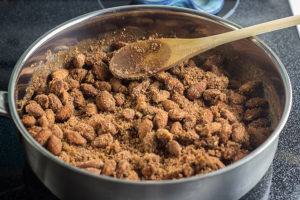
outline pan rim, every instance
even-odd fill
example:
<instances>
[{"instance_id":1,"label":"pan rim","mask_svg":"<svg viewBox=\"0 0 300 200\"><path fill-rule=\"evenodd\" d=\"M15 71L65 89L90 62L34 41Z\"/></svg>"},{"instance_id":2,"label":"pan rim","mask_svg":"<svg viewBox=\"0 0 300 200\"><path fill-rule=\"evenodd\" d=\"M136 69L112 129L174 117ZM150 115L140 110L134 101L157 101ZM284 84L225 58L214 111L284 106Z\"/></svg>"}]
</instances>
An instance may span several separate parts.
<instances>
[{"instance_id":1,"label":"pan rim","mask_svg":"<svg viewBox=\"0 0 300 200\"><path fill-rule=\"evenodd\" d=\"M277 55L262 41L256 37L252 37L251 40L267 54L277 67L282 80L285 91L285 104L281 118L276 127L266 141L248 155L242 159L221 169L206 174L172 180L147 181L141 180L137 181L120 179L106 176L93 174L71 165L63 161L56 157L36 142L32 136L28 132L22 123L16 110L15 97L15 91L16 81L24 63L30 56L37 49L46 41L56 34L65 29L77 24L98 16L119 12L143 10L165 10L177 13L184 13L202 17L221 23L225 27L233 29L238 29L241 27L234 23L217 16L212 15L202 12L190 9L167 6L143 5L139 5L137 6L123 6L105 9L92 12L82 15L67 21L50 30L33 42L22 55L17 62L12 72L9 83L8 92L8 100L10 112L13 120L18 129L26 140L31 145L45 156L53 161L53 162L78 173L98 179L102 179L106 181L138 185L155 185L178 184L197 181L209 178L213 176L218 176L228 172L248 162L253 159L271 144L279 135L288 119L292 104L292 86L287 71Z\"/></svg>"}]
</instances>

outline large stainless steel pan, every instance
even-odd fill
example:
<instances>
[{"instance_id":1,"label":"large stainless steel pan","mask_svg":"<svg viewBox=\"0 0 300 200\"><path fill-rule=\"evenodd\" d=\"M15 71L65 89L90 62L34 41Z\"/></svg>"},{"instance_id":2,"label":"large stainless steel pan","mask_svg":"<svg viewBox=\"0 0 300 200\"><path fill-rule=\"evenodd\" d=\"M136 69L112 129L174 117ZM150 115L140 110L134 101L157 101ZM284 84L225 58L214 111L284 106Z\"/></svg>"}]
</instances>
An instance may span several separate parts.
<instances>
[{"instance_id":1,"label":"large stainless steel pan","mask_svg":"<svg viewBox=\"0 0 300 200\"><path fill-rule=\"evenodd\" d=\"M271 112L272 126L274 130L270 137L259 147L249 155L235 163L217 171L204 175L176 180L160 181L133 181L121 180L89 173L72 166L58 159L38 144L30 135L22 124L16 110L16 100L22 98L35 68L32 64L44 60L44 55L48 49L55 53L62 47L74 45L78 42L87 38L96 37L100 34L117 30L129 26L135 30L147 33L157 32L167 36L175 33L179 37L196 37L215 34L240 28L233 23L218 17L187 9L170 7L142 6L126 6L97 11L75 18L51 30L41 37L28 48L18 61L11 75L8 92L1 92L1 102L0 109L1 115L10 115L21 133L24 147L30 166L41 181L60 199L110 199L147 200L151 199L160 200L224 199L238 199L252 188L263 176L272 162L277 146L279 135L287 120L291 107L292 95L291 86L288 75L282 63L272 50L256 37L235 42L218 48L227 58L229 70L233 76L237 76L242 79L250 79L254 77L264 81L266 97L269 101Z\"/></svg>"}]
</instances>

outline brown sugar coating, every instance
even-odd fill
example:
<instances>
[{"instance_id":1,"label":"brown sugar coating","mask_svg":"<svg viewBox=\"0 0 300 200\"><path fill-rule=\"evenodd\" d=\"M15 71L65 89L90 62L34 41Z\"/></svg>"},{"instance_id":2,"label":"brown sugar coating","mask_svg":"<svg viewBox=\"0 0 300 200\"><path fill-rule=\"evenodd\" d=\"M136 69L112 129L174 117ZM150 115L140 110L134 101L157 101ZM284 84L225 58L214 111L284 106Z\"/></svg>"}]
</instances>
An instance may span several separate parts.
<instances>
[{"instance_id":1,"label":"brown sugar coating","mask_svg":"<svg viewBox=\"0 0 300 200\"><path fill-rule=\"evenodd\" d=\"M152 77L137 81L121 80L114 77L109 71L108 66L114 50L128 44L122 41L109 44L111 51L107 52L107 48L103 48L103 41L94 42L87 50L78 50L67 57L64 68L56 69L41 73L32 79L33 86L29 88L19 112L24 125L35 140L60 159L68 163L91 173L131 180L161 180L183 178L208 173L226 166L244 157L265 141L271 132L268 116L268 103L262 96L263 82L258 80L243 82L229 78L223 66L224 60L221 55L211 55L201 63L195 58L185 61L179 65L167 71L158 73Z\"/></svg>"}]
</instances>

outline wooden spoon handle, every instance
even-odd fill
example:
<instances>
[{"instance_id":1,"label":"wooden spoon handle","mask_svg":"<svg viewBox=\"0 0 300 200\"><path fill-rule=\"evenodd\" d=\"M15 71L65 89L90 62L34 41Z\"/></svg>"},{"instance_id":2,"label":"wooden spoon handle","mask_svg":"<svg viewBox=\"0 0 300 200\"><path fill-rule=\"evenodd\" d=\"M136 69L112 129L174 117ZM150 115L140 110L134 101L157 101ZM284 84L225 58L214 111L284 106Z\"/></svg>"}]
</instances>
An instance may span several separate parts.
<instances>
[{"instance_id":1,"label":"wooden spoon handle","mask_svg":"<svg viewBox=\"0 0 300 200\"><path fill-rule=\"evenodd\" d=\"M217 35L211 37L215 46L216 46L230 42L249 37L265 33L290 27L300 24L300 15L295 15L297 16L292 16L260 24L255 25L248 27L232 31Z\"/></svg>"}]
</instances>

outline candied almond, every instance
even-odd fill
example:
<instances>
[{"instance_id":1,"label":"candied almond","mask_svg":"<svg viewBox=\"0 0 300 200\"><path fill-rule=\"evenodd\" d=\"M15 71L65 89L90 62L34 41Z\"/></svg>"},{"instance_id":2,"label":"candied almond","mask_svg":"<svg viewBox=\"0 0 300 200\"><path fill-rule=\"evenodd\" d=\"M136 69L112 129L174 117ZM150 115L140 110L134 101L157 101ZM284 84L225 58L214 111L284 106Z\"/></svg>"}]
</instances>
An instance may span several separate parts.
<instances>
[{"instance_id":1,"label":"candied almond","mask_svg":"<svg viewBox=\"0 0 300 200\"><path fill-rule=\"evenodd\" d=\"M85 78L87 74L87 70L85 69L80 68L76 69L71 69L70 72L71 76L73 79L79 81L77 82L82 82Z\"/></svg>"},{"instance_id":2,"label":"candied almond","mask_svg":"<svg viewBox=\"0 0 300 200\"><path fill-rule=\"evenodd\" d=\"M182 148L178 142L173 140L171 142L170 140L167 144L167 149L169 152L171 154L178 157L180 156Z\"/></svg>"},{"instance_id":3,"label":"candied almond","mask_svg":"<svg viewBox=\"0 0 300 200\"><path fill-rule=\"evenodd\" d=\"M246 150L242 151L241 151L236 154L233 159L233 162L235 162L243 158L249 154L250 153Z\"/></svg>"},{"instance_id":4,"label":"candied almond","mask_svg":"<svg viewBox=\"0 0 300 200\"><path fill-rule=\"evenodd\" d=\"M106 160L104 165L102 173L104 174L102 175L108 176L112 175L116 168L116 162L113 160Z\"/></svg>"},{"instance_id":5,"label":"candied almond","mask_svg":"<svg viewBox=\"0 0 300 200\"><path fill-rule=\"evenodd\" d=\"M132 156L131 152L127 150L123 150L123 151L117 153L116 156L116 160L129 160L133 157Z\"/></svg>"},{"instance_id":6,"label":"candied almond","mask_svg":"<svg viewBox=\"0 0 300 200\"><path fill-rule=\"evenodd\" d=\"M83 106L85 104L85 100L83 95L81 91L75 88L76 89L73 89L70 93L71 97L72 96L74 100L74 105L77 106Z\"/></svg>"},{"instance_id":7,"label":"candied almond","mask_svg":"<svg viewBox=\"0 0 300 200\"><path fill-rule=\"evenodd\" d=\"M206 74L207 84L207 88L212 89L220 89L218 90L224 89L228 87L229 82L228 78L223 75L218 75L214 73L211 72L207 72Z\"/></svg>"},{"instance_id":8,"label":"candied almond","mask_svg":"<svg viewBox=\"0 0 300 200\"><path fill-rule=\"evenodd\" d=\"M133 97L137 97L141 95L141 94L145 94L146 91L150 85L150 81L151 80L147 79L143 81L134 87L133 87L131 92L130 90L130 95Z\"/></svg>"},{"instance_id":9,"label":"candied almond","mask_svg":"<svg viewBox=\"0 0 300 200\"><path fill-rule=\"evenodd\" d=\"M46 92L47 90L47 81L50 74L51 73L47 70L42 70L37 73L33 73L32 82L31 88L35 91L30 90L28 94L30 98L26 99L28 100L32 97L33 93L37 94L42 94Z\"/></svg>"},{"instance_id":10,"label":"candied almond","mask_svg":"<svg viewBox=\"0 0 300 200\"><path fill-rule=\"evenodd\" d=\"M187 108L191 106L192 106L192 102L188 100L185 96L180 94L176 92L172 95L172 100L176 103L182 108Z\"/></svg>"},{"instance_id":11,"label":"candied almond","mask_svg":"<svg viewBox=\"0 0 300 200\"><path fill-rule=\"evenodd\" d=\"M218 158L217 157L209 156L207 157L208 163L213 169L220 169L225 167L224 163Z\"/></svg>"},{"instance_id":12,"label":"candied almond","mask_svg":"<svg viewBox=\"0 0 300 200\"><path fill-rule=\"evenodd\" d=\"M86 105L85 109L85 113L89 116L90 116L94 115L98 113L97 107L94 103L90 103Z\"/></svg>"},{"instance_id":13,"label":"candied almond","mask_svg":"<svg viewBox=\"0 0 300 200\"><path fill-rule=\"evenodd\" d=\"M101 114L97 114L92 116L88 119L87 124L88 124L94 128L96 130L100 128L101 124L102 121L105 120L104 116Z\"/></svg>"},{"instance_id":14,"label":"candied almond","mask_svg":"<svg viewBox=\"0 0 300 200\"><path fill-rule=\"evenodd\" d=\"M76 125L75 130L80 133L83 137L89 141L91 141L95 139L96 135L95 131L93 127L87 124L83 123L78 123L80 124Z\"/></svg>"},{"instance_id":15,"label":"candied almond","mask_svg":"<svg viewBox=\"0 0 300 200\"><path fill-rule=\"evenodd\" d=\"M58 121L63 121L67 120L73 115L74 111L74 106L72 105L66 105L64 106L56 112L55 120L56 119Z\"/></svg>"},{"instance_id":16,"label":"candied almond","mask_svg":"<svg viewBox=\"0 0 300 200\"><path fill-rule=\"evenodd\" d=\"M105 148L106 147L113 142L113 138L111 134L107 133L108 134L103 134L97 137L93 140L91 144L92 144L92 146L101 148Z\"/></svg>"},{"instance_id":17,"label":"candied almond","mask_svg":"<svg viewBox=\"0 0 300 200\"><path fill-rule=\"evenodd\" d=\"M193 100L201 97L202 93L206 90L207 84L208 83L204 80L202 81L197 83L190 86L190 87L187 91L187 97L191 100Z\"/></svg>"},{"instance_id":18,"label":"candied almond","mask_svg":"<svg viewBox=\"0 0 300 200\"><path fill-rule=\"evenodd\" d=\"M76 126L79 122L78 123L78 118L73 115L65 122L68 126L69 127L71 128L72 126L72 128Z\"/></svg>"},{"instance_id":19,"label":"candied almond","mask_svg":"<svg viewBox=\"0 0 300 200\"><path fill-rule=\"evenodd\" d=\"M56 156L59 158L64 161L68 163L70 162L70 156L64 151L62 151L59 156Z\"/></svg>"},{"instance_id":20,"label":"candied almond","mask_svg":"<svg viewBox=\"0 0 300 200\"><path fill-rule=\"evenodd\" d=\"M149 90L153 92L154 91L159 91L160 89L160 85L161 87L160 82L156 81L154 81L154 82L150 84L149 89Z\"/></svg>"},{"instance_id":21,"label":"candied almond","mask_svg":"<svg viewBox=\"0 0 300 200\"><path fill-rule=\"evenodd\" d=\"M131 170L126 173L126 177L124 177L124 179L131 180L140 180L140 179L136 171L132 170Z\"/></svg>"},{"instance_id":22,"label":"candied almond","mask_svg":"<svg viewBox=\"0 0 300 200\"><path fill-rule=\"evenodd\" d=\"M222 127L220 133L220 141L224 143L227 143L231 135L232 131L232 126L227 122L226 122L222 124Z\"/></svg>"},{"instance_id":23,"label":"candied almond","mask_svg":"<svg viewBox=\"0 0 300 200\"><path fill-rule=\"evenodd\" d=\"M118 93L114 95L115 101L116 99L116 103L118 106L122 106L125 102L126 98L124 94L122 93Z\"/></svg>"},{"instance_id":24,"label":"candied almond","mask_svg":"<svg viewBox=\"0 0 300 200\"><path fill-rule=\"evenodd\" d=\"M64 92L64 91L68 91L69 89L69 87L67 83L62 80L57 80L55 79L49 82L49 90L52 94L53 93L58 96Z\"/></svg>"},{"instance_id":25,"label":"candied almond","mask_svg":"<svg viewBox=\"0 0 300 200\"><path fill-rule=\"evenodd\" d=\"M247 121L251 121L256 119L260 117L263 117L265 115L265 111L264 109L259 107L260 108L247 109L244 114L244 119Z\"/></svg>"},{"instance_id":26,"label":"candied almond","mask_svg":"<svg viewBox=\"0 0 300 200\"><path fill-rule=\"evenodd\" d=\"M45 114L44 110L42 108L39 104L34 101L30 101L28 105L25 108L26 112L30 115L34 116L36 118L40 117Z\"/></svg>"},{"instance_id":27,"label":"candied almond","mask_svg":"<svg viewBox=\"0 0 300 200\"><path fill-rule=\"evenodd\" d=\"M80 168L98 168L98 169L103 167L104 163L101 159L92 159L94 160L90 160L83 162L77 163L76 166Z\"/></svg>"},{"instance_id":28,"label":"candied almond","mask_svg":"<svg viewBox=\"0 0 300 200\"><path fill-rule=\"evenodd\" d=\"M217 89L208 89L203 92L203 94L204 100L208 102L210 104L215 104L219 101L225 101L226 99L226 95L219 90Z\"/></svg>"},{"instance_id":29,"label":"candied almond","mask_svg":"<svg viewBox=\"0 0 300 200\"><path fill-rule=\"evenodd\" d=\"M35 126L36 120L33 116L28 115L24 115L22 118L22 124L23 122L24 126L29 127L33 126L34 124Z\"/></svg>"},{"instance_id":30,"label":"candied almond","mask_svg":"<svg viewBox=\"0 0 300 200\"><path fill-rule=\"evenodd\" d=\"M47 145L47 149L52 153L55 155L59 155L61 152L62 148L62 144L61 139L60 139L54 135L51 135L49 138Z\"/></svg>"},{"instance_id":31,"label":"candied almond","mask_svg":"<svg viewBox=\"0 0 300 200\"><path fill-rule=\"evenodd\" d=\"M179 120L183 119L186 115L185 111L184 111L180 109L173 109L171 110L170 110L168 114L170 119L175 120Z\"/></svg>"},{"instance_id":32,"label":"candied almond","mask_svg":"<svg viewBox=\"0 0 300 200\"><path fill-rule=\"evenodd\" d=\"M75 68L82 68L85 62L86 57L84 57L86 56L82 54L78 54L74 56L73 60L73 64Z\"/></svg>"},{"instance_id":33,"label":"candied almond","mask_svg":"<svg viewBox=\"0 0 300 200\"><path fill-rule=\"evenodd\" d=\"M245 107L250 108L260 107L264 107L268 104L266 100L262 98L258 97L254 97L256 98L252 98L248 100L245 104Z\"/></svg>"},{"instance_id":34,"label":"candied almond","mask_svg":"<svg viewBox=\"0 0 300 200\"><path fill-rule=\"evenodd\" d=\"M221 117L221 115L220 110L218 106L212 106L211 105L210 110L212 113L214 118L216 118L216 119Z\"/></svg>"},{"instance_id":35,"label":"candied almond","mask_svg":"<svg viewBox=\"0 0 300 200\"><path fill-rule=\"evenodd\" d=\"M182 126L180 122L174 122L171 127L170 132L175 135L177 135L181 134L181 133L183 130Z\"/></svg>"},{"instance_id":36,"label":"candied almond","mask_svg":"<svg viewBox=\"0 0 300 200\"><path fill-rule=\"evenodd\" d=\"M171 74L176 75L180 77L182 75L182 71L184 68L184 64L185 66L187 61L186 59L183 63L178 65L174 67L169 70Z\"/></svg>"},{"instance_id":37,"label":"candied almond","mask_svg":"<svg viewBox=\"0 0 300 200\"><path fill-rule=\"evenodd\" d=\"M214 149L218 148L219 142L219 136L215 135L212 136L205 139L207 143L207 147L211 149Z\"/></svg>"},{"instance_id":38,"label":"candied almond","mask_svg":"<svg viewBox=\"0 0 300 200\"><path fill-rule=\"evenodd\" d=\"M180 94L183 94L184 90L184 86L183 85L179 80L168 73L166 72L159 72L161 73L157 73L156 76L157 79L164 82L166 89L171 92L176 92Z\"/></svg>"},{"instance_id":39,"label":"candied almond","mask_svg":"<svg viewBox=\"0 0 300 200\"><path fill-rule=\"evenodd\" d=\"M115 109L115 103L116 103L114 98L113 97L109 92L105 91L101 91L100 93L99 91L99 95L96 98L96 104L99 109L105 111L114 111Z\"/></svg>"},{"instance_id":40,"label":"candied almond","mask_svg":"<svg viewBox=\"0 0 300 200\"><path fill-rule=\"evenodd\" d=\"M51 75L52 79L61 80L65 79L69 74L69 71L66 69L62 69L64 68L60 69L59 69L52 72Z\"/></svg>"},{"instance_id":41,"label":"candied almond","mask_svg":"<svg viewBox=\"0 0 300 200\"><path fill-rule=\"evenodd\" d=\"M36 140L39 144L43 146L44 145L45 145L49 138L52 134L51 130L47 129L42 129L40 132L39 131L35 137Z\"/></svg>"},{"instance_id":42,"label":"candied almond","mask_svg":"<svg viewBox=\"0 0 300 200\"><path fill-rule=\"evenodd\" d=\"M50 93L48 96L49 102L49 108L53 110L55 112L63 106L59 98L54 94Z\"/></svg>"},{"instance_id":43,"label":"candied almond","mask_svg":"<svg viewBox=\"0 0 300 200\"><path fill-rule=\"evenodd\" d=\"M49 105L49 100L47 96L48 95L42 94L38 95L33 99L44 109L47 109Z\"/></svg>"},{"instance_id":44,"label":"candied almond","mask_svg":"<svg viewBox=\"0 0 300 200\"><path fill-rule=\"evenodd\" d=\"M72 89L77 88L77 90L80 86L80 84L78 80L76 80L69 76L66 81L68 84L70 89Z\"/></svg>"},{"instance_id":45,"label":"candied almond","mask_svg":"<svg viewBox=\"0 0 300 200\"><path fill-rule=\"evenodd\" d=\"M211 134L216 132L220 132L222 127L221 123L217 122L211 122L213 123L209 123L204 126L204 127L199 129L200 135L203 136L207 136Z\"/></svg>"},{"instance_id":46,"label":"candied almond","mask_svg":"<svg viewBox=\"0 0 300 200\"><path fill-rule=\"evenodd\" d=\"M150 133L153 127L153 125L152 121L148 119L144 119L138 126L138 134L140 139L144 138L148 133Z\"/></svg>"},{"instance_id":47,"label":"candied almond","mask_svg":"<svg viewBox=\"0 0 300 200\"><path fill-rule=\"evenodd\" d=\"M54 112L50 109L46 109L45 112L48 122L49 126L52 126L55 122L55 116Z\"/></svg>"},{"instance_id":48,"label":"candied almond","mask_svg":"<svg viewBox=\"0 0 300 200\"><path fill-rule=\"evenodd\" d=\"M252 81L250 81L245 83L239 88L239 92L242 94L247 95L253 95L258 90L262 88L262 81L256 80Z\"/></svg>"},{"instance_id":49,"label":"candied almond","mask_svg":"<svg viewBox=\"0 0 300 200\"><path fill-rule=\"evenodd\" d=\"M130 163L126 160L122 160L118 163L117 168L117 177L122 177L127 176L125 175L129 172L127 171L131 171L131 167Z\"/></svg>"},{"instance_id":50,"label":"candied almond","mask_svg":"<svg viewBox=\"0 0 300 200\"><path fill-rule=\"evenodd\" d=\"M249 141L249 136L243 124L239 123L234 123L232 126L232 140L238 143L242 143L247 144Z\"/></svg>"},{"instance_id":51,"label":"candied almond","mask_svg":"<svg viewBox=\"0 0 300 200\"><path fill-rule=\"evenodd\" d=\"M188 130L193 129L196 124L197 120L195 116L191 115L188 115L188 117L187 115L183 121L184 124L183 125L184 129Z\"/></svg>"},{"instance_id":52,"label":"candied almond","mask_svg":"<svg viewBox=\"0 0 300 200\"><path fill-rule=\"evenodd\" d=\"M94 49L94 48L95 47L91 46L89 47L91 51L98 51L95 53L90 53L86 55L85 65L86 64L88 66L92 66L94 63L104 60L108 62L107 54L105 52Z\"/></svg>"},{"instance_id":53,"label":"candied almond","mask_svg":"<svg viewBox=\"0 0 300 200\"><path fill-rule=\"evenodd\" d=\"M166 80L165 78L165 83L166 89L172 92L174 91L180 93L178 94L183 94L184 90L184 87L182 83L176 78L170 76L170 78L169 76Z\"/></svg>"},{"instance_id":54,"label":"candied almond","mask_svg":"<svg viewBox=\"0 0 300 200\"><path fill-rule=\"evenodd\" d=\"M213 112L212 114L211 110L207 109L203 109L205 110L202 110L200 114L201 122L205 124L210 123L213 121Z\"/></svg>"},{"instance_id":55,"label":"candied almond","mask_svg":"<svg viewBox=\"0 0 300 200\"><path fill-rule=\"evenodd\" d=\"M165 127L167 125L168 119L168 113L166 111L160 110L156 113L156 114L153 121L156 128L160 129Z\"/></svg>"},{"instance_id":56,"label":"candied almond","mask_svg":"<svg viewBox=\"0 0 300 200\"><path fill-rule=\"evenodd\" d=\"M98 91L93 85L84 83L82 84L81 85L81 89L83 93L84 94L88 96L96 96L98 93Z\"/></svg>"},{"instance_id":57,"label":"candied almond","mask_svg":"<svg viewBox=\"0 0 300 200\"><path fill-rule=\"evenodd\" d=\"M92 71L88 70L88 72L85 78L85 83L88 83L93 84L97 81L96 80L95 76Z\"/></svg>"},{"instance_id":58,"label":"candied almond","mask_svg":"<svg viewBox=\"0 0 300 200\"><path fill-rule=\"evenodd\" d=\"M127 92L127 88L123 85L119 79L115 78L111 78L110 81L111 86L114 92L126 93Z\"/></svg>"},{"instance_id":59,"label":"candied almond","mask_svg":"<svg viewBox=\"0 0 300 200\"><path fill-rule=\"evenodd\" d=\"M111 86L109 82L103 81L96 81L95 85L97 89L98 88L100 91L104 91L105 90L109 92L111 91Z\"/></svg>"},{"instance_id":60,"label":"candied almond","mask_svg":"<svg viewBox=\"0 0 300 200\"><path fill-rule=\"evenodd\" d=\"M72 104L74 99L73 98L67 91L64 91L60 96L61 101L64 105L71 104Z\"/></svg>"},{"instance_id":61,"label":"candied almond","mask_svg":"<svg viewBox=\"0 0 300 200\"><path fill-rule=\"evenodd\" d=\"M115 126L112 122L106 119L101 119L100 122L100 129L99 127L97 134L98 132L98 135L105 133L109 133L113 135L117 134L118 131Z\"/></svg>"},{"instance_id":62,"label":"candied almond","mask_svg":"<svg viewBox=\"0 0 300 200\"><path fill-rule=\"evenodd\" d=\"M146 108L147 107L146 96L144 95L139 95L136 100L136 106L135 108L140 111Z\"/></svg>"},{"instance_id":63,"label":"candied almond","mask_svg":"<svg viewBox=\"0 0 300 200\"><path fill-rule=\"evenodd\" d=\"M238 93L232 92L231 91L228 97L229 102L233 103L234 104L242 104L246 101L246 97L245 96Z\"/></svg>"},{"instance_id":64,"label":"candied almond","mask_svg":"<svg viewBox=\"0 0 300 200\"><path fill-rule=\"evenodd\" d=\"M158 129L156 132L156 136L158 140L164 143L167 143L173 139L173 135L166 129Z\"/></svg>"},{"instance_id":65,"label":"candied almond","mask_svg":"<svg viewBox=\"0 0 300 200\"><path fill-rule=\"evenodd\" d=\"M179 141L184 144L189 144L194 142L194 141L199 139L199 135L192 129L190 129L190 130L178 132L174 137L177 141Z\"/></svg>"},{"instance_id":66,"label":"candied almond","mask_svg":"<svg viewBox=\"0 0 300 200\"><path fill-rule=\"evenodd\" d=\"M157 80L163 82L166 78L167 80L167 78L170 74L166 72L163 71L158 73L155 75L155 77Z\"/></svg>"},{"instance_id":67,"label":"candied almond","mask_svg":"<svg viewBox=\"0 0 300 200\"><path fill-rule=\"evenodd\" d=\"M54 135L59 138L62 139L63 137L63 132L60 127L56 124L54 124L51 128L51 130L53 134Z\"/></svg>"},{"instance_id":68,"label":"candied almond","mask_svg":"<svg viewBox=\"0 0 300 200\"><path fill-rule=\"evenodd\" d=\"M64 134L66 138L71 144L84 145L86 144L86 139L81 136L79 132L78 134L78 132L66 129L65 131L64 129Z\"/></svg>"},{"instance_id":69,"label":"candied almond","mask_svg":"<svg viewBox=\"0 0 300 200\"><path fill-rule=\"evenodd\" d=\"M142 109L144 110L142 110L145 115L153 115L160 111L161 110L157 107L149 105L148 105L144 108Z\"/></svg>"},{"instance_id":70,"label":"candied almond","mask_svg":"<svg viewBox=\"0 0 300 200\"><path fill-rule=\"evenodd\" d=\"M140 83L137 81L131 81L128 86L129 94L131 94L132 93L134 88L138 86Z\"/></svg>"},{"instance_id":71,"label":"candied almond","mask_svg":"<svg viewBox=\"0 0 300 200\"><path fill-rule=\"evenodd\" d=\"M92 71L97 79L102 81L107 80L110 74L109 69L108 71L108 67L104 62L100 61L100 62L94 64L92 68Z\"/></svg>"},{"instance_id":72,"label":"candied almond","mask_svg":"<svg viewBox=\"0 0 300 200\"><path fill-rule=\"evenodd\" d=\"M31 136L35 138L36 135L42 130L43 130L43 128L39 126L35 126L35 125L31 127L30 127L27 129Z\"/></svg>"},{"instance_id":73,"label":"candied almond","mask_svg":"<svg viewBox=\"0 0 300 200\"><path fill-rule=\"evenodd\" d=\"M236 116L230 111L224 108L222 108L220 114L221 112L221 116L222 116L226 119L227 119L232 123L236 122L237 120Z\"/></svg>"},{"instance_id":74,"label":"candied almond","mask_svg":"<svg viewBox=\"0 0 300 200\"><path fill-rule=\"evenodd\" d=\"M170 97L170 92L169 92L165 90L162 90L158 91L153 91L152 94L152 100L153 102L158 103L162 102L166 100Z\"/></svg>"},{"instance_id":75,"label":"candied almond","mask_svg":"<svg viewBox=\"0 0 300 200\"><path fill-rule=\"evenodd\" d=\"M143 147L145 152L152 153L156 150L157 144L155 134L152 132L148 133L147 133L145 137L142 139Z\"/></svg>"},{"instance_id":76,"label":"candied almond","mask_svg":"<svg viewBox=\"0 0 300 200\"><path fill-rule=\"evenodd\" d=\"M49 125L48 119L47 119L46 115L44 115L37 120L38 124L42 127L48 127Z\"/></svg>"},{"instance_id":77,"label":"candied almond","mask_svg":"<svg viewBox=\"0 0 300 200\"><path fill-rule=\"evenodd\" d=\"M124 118L130 120L134 119L135 113L136 112L132 109L126 108L128 109L124 109L122 113Z\"/></svg>"},{"instance_id":78,"label":"candied almond","mask_svg":"<svg viewBox=\"0 0 300 200\"><path fill-rule=\"evenodd\" d=\"M90 71L89 70L85 78L85 83L94 84L95 83L95 79L94 74Z\"/></svg>"},{"instance_id":79,"label":"candied almond","mask_svg":"<svg viewBox=\"0 0 300 200\"><path fill-rule=\"evenodd\" d=\"M174 101L170 100L166 100L162 102L162 104L165 110L168 112L173 109L178 109L179 108L178 103L177 105Z\"/></svg>"},{"instance_id":80,"label":"candied almond","mask_svg":"<svg viewBox=\"0 0 300 200\"><path fill-rule=\"evenodd\" d=\"M160 156L157 155L153 153L145 153L141 159L139 160L138 164L142 174L145 177L150 178L157 173L159 168L160 162Z\"/></svg>"}]
</instances>

